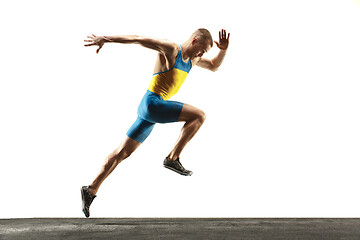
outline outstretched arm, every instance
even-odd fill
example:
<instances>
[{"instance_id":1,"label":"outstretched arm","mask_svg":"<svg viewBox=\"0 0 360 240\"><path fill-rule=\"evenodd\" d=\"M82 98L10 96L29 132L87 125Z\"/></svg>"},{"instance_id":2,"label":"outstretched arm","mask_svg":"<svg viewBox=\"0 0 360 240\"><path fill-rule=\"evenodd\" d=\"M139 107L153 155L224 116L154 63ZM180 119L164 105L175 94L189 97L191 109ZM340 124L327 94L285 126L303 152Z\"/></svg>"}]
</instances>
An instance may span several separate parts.
<instances>
[{"instance_id":1,"label":"outstretched arm","mask_svg":"<svg viewBox=\"0 0 360 240\"><path fill-rule=\"evenodd\" d=\"M214 41L217 46L220 50L218 54L212 59L211 60L209 59L200 57L200 58L196 64L201 67L209 70L214 71L218 70L218 69L222 63L225 57L229 43L229 38L230 34L229 32L227 36L226 34L226 30L222 29L222 31L219 31L219 42L215 41Z\"/></svg>"},{"instance_id":2,"label":"outstretched arm","mask_svg":"<svg viewBox=\"0 0 360 240\"><path fill-rule=\"evenodd\" d=\"M83 46L99 46L95 53L98 53L105 43L119 43L128 44L132 43L139 44L143 46L157 51L165 55L173 54L177 47L177 44L167 40L157 39L148 37L144 37L135 35L131 35L109 36L97 36L93 34L92 36L88 36L88 39L85 39L84 42L88 42Z\"/></svg>"}]
</instances>

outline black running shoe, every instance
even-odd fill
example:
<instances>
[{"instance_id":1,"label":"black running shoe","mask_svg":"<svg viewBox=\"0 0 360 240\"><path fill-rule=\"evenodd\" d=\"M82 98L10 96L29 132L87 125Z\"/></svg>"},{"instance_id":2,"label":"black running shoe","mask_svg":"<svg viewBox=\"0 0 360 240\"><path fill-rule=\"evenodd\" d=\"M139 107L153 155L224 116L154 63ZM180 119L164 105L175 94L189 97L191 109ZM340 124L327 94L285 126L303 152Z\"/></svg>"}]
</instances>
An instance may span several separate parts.
<instances>
[{"instance_id":1,"label":"black running shoe","mask_svg":"<svg viewBox=\"0 0 360 240\"><path fill-rule=\"evenodd\" d=\"M90 216L90 212L89 209L91 204L96 196L93 196L89 191L89 186L84 186L81 188L82 204L82 208L83 212L87 218Z\"/></svg>"},{"instance_id":2,"label":"black running shoe","mask_svg":"<svg viewBox=\"0 0 360 240\"><path fill-rule=\"evenodd\" d=\"M186 176L190 176L192 175L192 171L186 170L182 165L179 160L179 157L177 160L173 161L171 161L167 158L166 157L163 163L164 167L176 172L182 175Z\"/></svg>"}]
</instances>

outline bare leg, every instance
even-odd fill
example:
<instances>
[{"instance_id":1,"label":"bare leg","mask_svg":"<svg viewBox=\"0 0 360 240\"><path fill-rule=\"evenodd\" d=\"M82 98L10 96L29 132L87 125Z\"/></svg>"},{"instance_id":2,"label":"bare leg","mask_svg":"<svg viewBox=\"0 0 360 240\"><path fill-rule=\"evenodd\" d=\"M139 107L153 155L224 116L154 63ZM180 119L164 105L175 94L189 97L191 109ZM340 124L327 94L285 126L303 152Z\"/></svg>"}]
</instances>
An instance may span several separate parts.
<instances>
[{"instance_id":1,"label":"bare leg","mask_svg":"<svg viewBox=\"0 0 360 240\"><path fill-rule=\"evenodd\" d=\"M173 149L168 156L169 161L170 160L175 160L179 158L180 154L186 145L198 131L204 122L206 117L204 112L203 111L192 106L187 104L184 104L181 112L179 117L179 121L185 121L185 123L182 129L179 137Z\"/></svg>"},{"instance_id":2,"label":"bare leg","mask_svg":"<svg viewBox=\"0 0 360 240\"><path fill-rule=\"evenodd\" d=\"M89 190L91 194L95 196L99 188L102 183L110 174L116 167L120 162L127 158L139 147L141 143L138 142L126 136L126 137L122 144L113 152L105 159L105 162L100 171L98 175L90 186Z\"/></svg>"}]
</instances>

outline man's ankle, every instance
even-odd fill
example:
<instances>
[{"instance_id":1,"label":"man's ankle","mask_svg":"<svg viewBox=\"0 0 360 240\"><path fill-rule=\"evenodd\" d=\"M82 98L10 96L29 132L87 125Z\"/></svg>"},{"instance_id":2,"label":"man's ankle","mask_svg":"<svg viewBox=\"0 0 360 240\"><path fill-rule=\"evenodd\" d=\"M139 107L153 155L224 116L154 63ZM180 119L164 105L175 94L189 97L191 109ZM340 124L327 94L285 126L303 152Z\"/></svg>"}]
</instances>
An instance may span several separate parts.
<instances>
[{"instance_id":1,"label":"man's ankle","mask_svg":"<svg viewBox=\"0 0 360 240\"><path fill-rule=\"evenodd\" d=\"M179 159L179 157L174 155L169 154L171 155L167 156L167 160L171 161L175 161Z\"/></svg>"},{"instance_id":2,"label":"man's ankle","mask_svg":"<svg viewBox=\"0 0 360 240\"><path fill-rule=\"evenodd\" d=\"M96 192L98 192L90 185L88 189L90 193L92 196L96 196Z\"/></svg>"}]
</instances>

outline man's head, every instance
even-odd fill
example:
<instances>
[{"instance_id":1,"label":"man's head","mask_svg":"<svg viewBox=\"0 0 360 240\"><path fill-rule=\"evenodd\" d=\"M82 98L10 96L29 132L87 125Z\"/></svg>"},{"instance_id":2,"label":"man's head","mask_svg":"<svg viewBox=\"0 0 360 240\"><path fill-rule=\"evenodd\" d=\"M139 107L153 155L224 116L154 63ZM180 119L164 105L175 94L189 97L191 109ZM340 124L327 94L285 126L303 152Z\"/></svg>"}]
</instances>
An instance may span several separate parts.
<instances>
[{"instance_id":1,"label":"man's head","mask_svg":"<svg viewBox=\"0 0 360 240\"><path fill-rule=\"evenodd\" d=\"M191 36L190 39L193 51L193 57L201 57L203 54L211 49L213 45L213 41L212 37L210 33L207 29L202 28L198 28Z\"/></svg>"}]
</instances>

